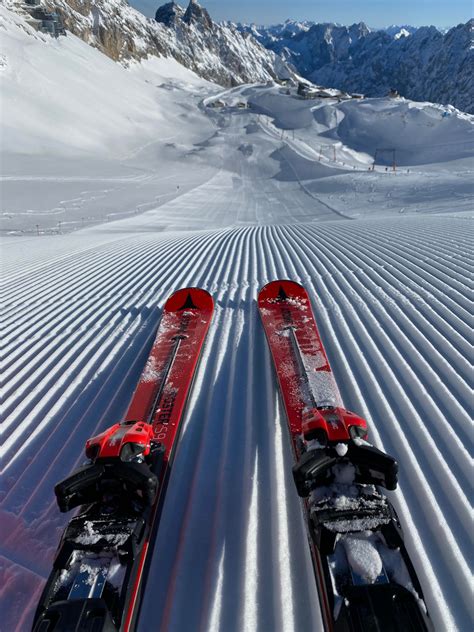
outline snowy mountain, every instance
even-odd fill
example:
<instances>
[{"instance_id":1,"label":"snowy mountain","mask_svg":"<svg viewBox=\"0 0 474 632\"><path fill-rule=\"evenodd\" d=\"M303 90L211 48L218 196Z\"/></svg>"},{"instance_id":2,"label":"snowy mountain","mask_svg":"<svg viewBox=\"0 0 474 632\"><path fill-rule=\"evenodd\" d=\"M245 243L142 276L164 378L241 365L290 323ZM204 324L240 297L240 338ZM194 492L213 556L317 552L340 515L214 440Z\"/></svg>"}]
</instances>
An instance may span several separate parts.
<instances>
[{"instance_id":1,"label":"snowy mountain","mask_svg":"<svg viewBox=\"0 0 474 632\"><path fill-rule=\"evenodd\" d=\"M237 25L240 31L251 35L265 46L271 48L273 44L277 49L281 50L288 44L298 36L309 31L313 27L321 24L335 28L342 26L338 24L332 23L328 24L311 21L300 21L288 19L285 22L273 25L261 25L240 23ZM409 25L390 25L388 27L377 29L366 26L367 32L383 31L395 39L413 34L420 27L416 27Z\"/></svg>"},{"instance_id":2,"label":"snowy mountain","mask_svg":"<svg viewBox=\"0 0 474 632\"><path fill-rule=\"evenodd\" d=\"M301 33L308 31L314 24L314 22L306 21L298 21L289 19L282 23L268 26L252 24L238 24L238 29L242 32L250 34L265 46L269 47L272 43L291 38Z\"/></svg>"},{"instance_id":3,"label":"snowy mountain","mask_svg":"<svg viewBox=\"0 0 474 632\"><path fill-rule=\"evenodd\" d=\"M474 81L472 77L474 54L472 43L474 19L450 29L445 35L434 27L390 27L385 30L371 31L363 22L348 27L332 24L316 24L307 29L291 32L264 30L258 31L259 41L295 66L299 73L315 83L363 93L369 96L384 96L391 87L407 98L451 104L467 112L474 112Z\"/></svg>"},{"instance_id":4,"label":"snowy mountain","mask_svg":"<svg viewBox=\"0 0 474 632\"><path fill-rule=\"evenodd\" d=\"M379 30L382 30L392 37L397 39L402 36L408 36L414 33L419 27L414 27L410 25L391 25Z\"/></svg>"},{"instance_id":5,"label":"snowy mountain","mask_svg":"<svg viewBox=\"0 0 474 632\"><path fill-rule=\"evenodd\" d=\"M172 50L173 56L184 65L193 70L203 77L224 85L236 85L240 83L290 78L294 73L278 55L268 50L247 33L241 33L234 24L218 24L212 20L208 12L195 1L191 0L186 10L173 2L168 3L158 9L155 16L159 28L164 30L165 38Z\"/></svg>"},{"instance_id":6,"label":"snowy mountain","mask_svg":"<svg viewBox=\"0 0 474 632\"><path fill-rule=\"evenodd\" d=\"M226 86L235 85L239 83L287 78L293 75L292 70L273 52L266 49L251 36L241 33L233 26L216 24L196 0L190 0L186 10L172 2L158 8L155 20L146 17L130 6L126 0L40 0L48 11L57 11L67 30L94 46L116 61L140 60L150 56L172 57L204 78ZM26 16L23 0L8 0L8 6Z\"/></svg>"}]
</instances>

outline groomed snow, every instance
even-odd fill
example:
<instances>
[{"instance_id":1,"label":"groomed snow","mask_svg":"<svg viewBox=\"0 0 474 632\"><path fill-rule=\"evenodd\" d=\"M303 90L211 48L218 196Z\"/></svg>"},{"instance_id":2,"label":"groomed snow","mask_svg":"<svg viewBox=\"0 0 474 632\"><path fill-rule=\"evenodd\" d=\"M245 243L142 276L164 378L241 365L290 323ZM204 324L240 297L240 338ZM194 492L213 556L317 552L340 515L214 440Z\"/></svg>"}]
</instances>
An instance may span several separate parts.
<instances>
[{"instance_id":1,"label":"groomed snow","mask_svg":"<svg viewBox=\"0 0 474 632\"><path fill-rule=\"evenodd\" d=\"M392 494L436 630L470 630L472 619L469 564L471 547L471 388L472 156L462 143L471 143L472 117L433 105L383 99L344 103L300 101L275 86L245 86L224 93L167 60L151 61L126 71L72 37L55 41L25 33L2 7L2 104L12 116L2 116L2 230L2 334L3 425L1 502L0 605L4 630L27 631L67 516L58 513L52 487L82 461L85 439L121 419L144 365L164 301L173 290L186 285L202 286L213 294L217 308L191 398L167 493L138 630L312 631L321 629L319 607L300 507L291 476L291 457L284 416L256 303L257 292L267 281L284 277L303 283L310 293L323 339L345 406L369 419L372 441L400 461L400 489ZM382 163L369 173L373 146L396 141L406 127L406 161L393 173ZM204 106L201 99L218 95L228 106L214 110ZM440 149L453 138L457 148ZM252 107L236 108L244 98Z\"/></svg>"}]
</instances>

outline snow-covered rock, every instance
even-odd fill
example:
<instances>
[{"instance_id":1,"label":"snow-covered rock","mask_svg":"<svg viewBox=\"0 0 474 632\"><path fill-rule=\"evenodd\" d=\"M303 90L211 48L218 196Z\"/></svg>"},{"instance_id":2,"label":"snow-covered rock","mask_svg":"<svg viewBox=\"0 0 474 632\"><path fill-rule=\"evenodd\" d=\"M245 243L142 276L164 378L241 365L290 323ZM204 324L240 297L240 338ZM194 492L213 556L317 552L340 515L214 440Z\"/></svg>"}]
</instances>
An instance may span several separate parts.
<instances>
[{"instance_id":1,"label":"snow-covered rock","mask_svg":"<svg viewBox=\"0 0 474 632\"><path fill-rule=\"evenodd\" d=\"M267 49L254 38L252 34L241 32L236 25L229 23L218 24L212 20L207 10L199 5L196 0L191 0L186 11L173 2L168 3L157 10L156 19L160 28L165 30L164 37L171 55L183 64L205 78L224 85L236 85L242 83L280 79L286 79L292 76L293 72L277 54Z\"/></svg>"},{"instance_id":2,"label":"snow-covered rock","mask_svg":"<svg viewBox=\"0 0 474 632\"><path fill-rule=\"evenodd\" d=\"M271 43L280 41L291 38L301 33L308 31L316 23L308 21L299 21L288 19L283 23L267 26L253 24L238 24L238 28L242 32L251 34L254 38L265 46L269 46Z\"/></svg>"},{"instance_id":3,"label":"snow-covered rock","mask_svg":"<svg viewBox=\"0 0 474 632\"><path fill-rule=\"evenodd\" d=\"M397 39L402 36L408 36L412 34L416 31L418 27L416 27L409 25L391 25L381 30L383 30L389 35Z\"/></svg>"}]
</instances>

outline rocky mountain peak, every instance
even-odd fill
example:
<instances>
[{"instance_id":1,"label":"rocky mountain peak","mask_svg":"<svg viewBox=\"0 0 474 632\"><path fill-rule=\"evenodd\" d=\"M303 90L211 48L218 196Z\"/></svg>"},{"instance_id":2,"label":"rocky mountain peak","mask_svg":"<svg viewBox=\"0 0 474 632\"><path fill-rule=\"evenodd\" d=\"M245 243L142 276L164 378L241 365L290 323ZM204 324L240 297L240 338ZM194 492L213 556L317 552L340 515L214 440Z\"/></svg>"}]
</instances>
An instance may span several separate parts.
<instances>
[{"instance_id":1,"label":"rocky mountain peak","mask_svg":"<svg viewBox=\"0 0 474 632\"><path fill-rule=\"evenodd\" d=\"M348 28L349 32L353 38L354 40L358 37L364 37L368 36L371 31L370 30L367 25L363 22L359 22L359 23L353 25Z\"/></svg>"},{"instance_id":2,"label":"rocky mountain peak","mask_svg":"<svg viewBox=\"0 0 474 632\"><path fill-rule=\"evenodd\" d=\"M173 1L165 4L157 9L155 16L155 20L160 23L164 24L166 26L174 26L179 20L183 18L185 12L183 8L174 2Z\"/></svg>"},{"instance_id":3,"label":"rocky mountain peak","mask_svg":"<svg viewBox=\"0 0 474 632\"><path fill-rule=\"evenodd\" d=\"M188 7L182 19L184 23L191 24L197 24L207 29L212 29L213 25L213 22L207 10L200 5L196 0L190 0Z\"/></svg>"},{"instance_id":4,"label":"rocky mountain peak","mask_svg":"<svg viewBox=\"0 0 474 632\"><path fill-rule=\"evenodd\" d=\"M295 72L278 55L266 49L250 35L242 34L236 26L228 23L220 24L214 22L206 9L201 6L197 0L190 0L186 10L173 2L169 2L158 9L156 16L158 24L167 34L168 45L174 48L173 56L181 63L194 71L199 75L223 85L234 85L259 81L265 81L291 78Z\"/></svg>"}]
</instances>

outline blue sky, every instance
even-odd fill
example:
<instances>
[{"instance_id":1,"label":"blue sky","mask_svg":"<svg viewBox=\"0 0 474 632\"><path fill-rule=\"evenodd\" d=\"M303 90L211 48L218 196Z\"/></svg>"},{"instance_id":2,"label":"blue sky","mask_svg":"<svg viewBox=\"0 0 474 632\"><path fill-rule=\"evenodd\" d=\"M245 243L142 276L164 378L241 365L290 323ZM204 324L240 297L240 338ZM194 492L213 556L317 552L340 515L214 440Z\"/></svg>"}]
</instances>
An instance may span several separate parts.
<instances>
[{"instance_id":1,"label":"blue sky","mask_svg":"<svg viewBox=\"0 0 474 632\"><path fill-rule=\"evenodd\" d=\"M472 17L472 4L470 0L200 0L200 3L208 9L213 19L272 24L283 21L288 18L321 22L338 22L346 25L362 21L373 27L379 27L394 24L449 26L464 22ZM129 0L132 5L151 16L165 0ZM188 5L188 0L176 0L183 6Z\"/></svg>"}]
</instances>

